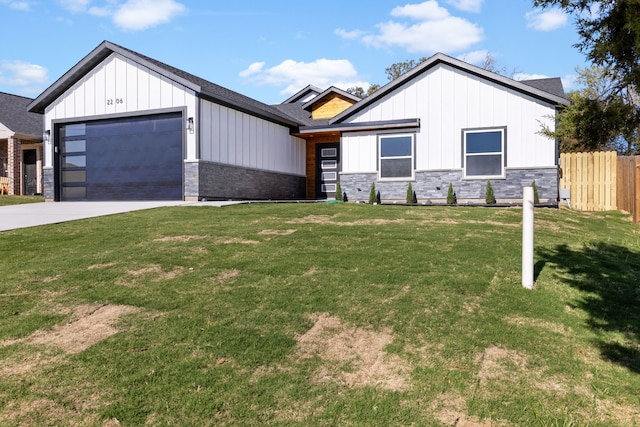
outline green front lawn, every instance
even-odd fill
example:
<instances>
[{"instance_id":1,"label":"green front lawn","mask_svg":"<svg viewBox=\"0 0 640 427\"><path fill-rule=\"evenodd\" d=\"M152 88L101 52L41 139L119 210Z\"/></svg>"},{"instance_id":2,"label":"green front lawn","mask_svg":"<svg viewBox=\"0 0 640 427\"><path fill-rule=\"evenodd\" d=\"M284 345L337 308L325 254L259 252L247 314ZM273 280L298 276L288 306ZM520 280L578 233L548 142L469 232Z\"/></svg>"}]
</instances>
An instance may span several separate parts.
<instances>
[{"instance_id":1,"label":"green front lawn","mask_svg":"<svg viewBox=\"0 0 640 427\"><path fill-rule=\"evenodd\" d=\"M300 425L631 426L640 423L640 228L620 213L587 214L555 209L536 209L536 287L532 291L521 288L521 209L512 208L372 206L348 204L251 204L220 208L195 206L165 208L0 233L0 425Z\"/></svg>"},{"instance_id":2,"label":"green front lawn","mask_svg":"<svg viewBox=\"0 0 640 427\"><path fill-rule=\"evenodd\" d=\"M44 202L44 198L41 196L20 196L0 195L0 206L12 205L19 204L33 203Z\"/></svg>"}]
</instances>

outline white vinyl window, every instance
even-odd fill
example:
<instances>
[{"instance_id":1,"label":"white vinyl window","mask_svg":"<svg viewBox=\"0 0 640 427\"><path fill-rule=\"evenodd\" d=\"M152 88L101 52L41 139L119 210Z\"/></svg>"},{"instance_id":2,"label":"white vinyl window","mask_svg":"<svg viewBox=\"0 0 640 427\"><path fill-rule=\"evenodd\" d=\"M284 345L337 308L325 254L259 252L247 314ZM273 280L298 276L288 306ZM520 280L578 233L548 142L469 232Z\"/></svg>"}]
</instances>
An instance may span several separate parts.
<instances>
[{"instance_id":1,"label":"white vinyl window","mask_svg":"<svg viewBox=\"0 0 640 427\"><path fill-rule=\"evenodd\" d=\"M463 148L464 174L465 178L476 178L480 179L499 178L505 178L506 148L506 128L495 128L491 129L469 130L463 130Z\"/></svg>"},{"instance_id":2,"label":"white vinyl window","mask_svg":"<svg viewBox=\"0 0 640 427\"><path fill-rule=\"evenodd\" d=\"M408 180L414 178L414 134L401 134L399 135L380 135L378 141L378 168L380 180Z\"/></svg>"}]
</instances>

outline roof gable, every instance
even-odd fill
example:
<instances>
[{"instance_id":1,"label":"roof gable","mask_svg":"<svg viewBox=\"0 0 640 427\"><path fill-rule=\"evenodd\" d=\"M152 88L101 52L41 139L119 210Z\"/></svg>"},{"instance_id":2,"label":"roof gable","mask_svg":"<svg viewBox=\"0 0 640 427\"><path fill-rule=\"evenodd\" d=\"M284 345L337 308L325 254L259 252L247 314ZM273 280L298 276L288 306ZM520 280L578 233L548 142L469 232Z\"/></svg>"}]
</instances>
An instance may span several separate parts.
<instances>
[{"instance_id":1,"label":"roof gable","mask_svg":"<svg viewBox=\"0 0 640 427\"><path fill-rule=\"evenodd\" d=\"M319 103L327 100L332 97L336 96L336 95L347 99L352 101L357 102L361 100L361 98L350 93L333 86L327 89L303 105L302 108L306 110L309 110Z\"/></svg>"},{"instance_id":2,"label":"roof gable","mask_svg":"<svg viewBox=\"0 0 640 427\"><path fill-rule=\"evenodd\" d=\"M7 128L15 134L18 134L40 138L43 131L43 118L41 114L33 113L28 111L27 107L33 100L33 99L16 95L0 92L0 122Z\"/></svg>"},{"instance_id":3,"label":"roof gable","mask_svg":"<svg viewBox=\"0 0 640 427\"><path fill-rule=\"evenodd\" d=\"M45 108L94 68L112 54L117 53L156 72L161 75L194 91L201 97L234 109L239 110L276 123L291 127L299 125L289 117L282 114L275 108L251 98L164 63L108 41L104 41L56 81L32 102L28 107L30 111L43 113Z\"/></svg>"},{"instance_id":4,"label":"roof gable","mask_svg":"<svg viewBox=\"0 0 640 427\"><path fill-rule=\"evenodd\" d=\"M323 92L321 89L313 85L309 85L299 91L286 100L281 103L285 104L301 102L306 102Z\"/></svg>"},{"instance_id":5,"label":"roof gable","mask_svg":"<svg viewBox=\"0 0 640 427\"><path fill-rule=\"evenodd\" d=\"M540 89L540 85L536 86L513 80L496 73L481 68L457 59L453 58L441 53L437 53L422 63L398 78L390 82L369 96L363 99L345 111L330 120L331 124L336 123L340 123L368 106L380 100L388 94L411 81L429 70L441 64L445 64L449 66L467 73L498 84L516 91L555 105L569 105L569 101L563 96Z\"/></svg>"}]
</instances>

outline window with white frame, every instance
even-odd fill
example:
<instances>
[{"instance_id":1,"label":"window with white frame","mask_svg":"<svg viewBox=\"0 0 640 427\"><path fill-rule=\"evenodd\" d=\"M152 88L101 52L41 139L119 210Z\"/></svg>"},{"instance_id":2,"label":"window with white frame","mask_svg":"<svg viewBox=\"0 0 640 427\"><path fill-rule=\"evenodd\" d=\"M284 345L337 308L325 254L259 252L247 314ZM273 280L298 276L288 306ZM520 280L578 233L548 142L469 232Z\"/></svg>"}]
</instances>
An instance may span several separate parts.
<instances>
[{"instance_id":1,"label":"window with white frame","mask_svg":"<svg viewBox=\"0 0 640 427\"><path fill-rule=\"evenodd\" d=\"M464 174L465 178L478 178L482 179L493 178L502 178L505 176L504 169L506 161L506 128L493 128L489 129L483 129L463 130L463 150Z\"/></svg>"},{"instance_id":2,"label":"window with white frame","mask_svg":"<svg viewBox=\"0 0 640 427\"><path fill-rule=\"evenodd\" d=\"M414 175L414 134L391 134L389 135L379 135L378 142L378 163L379 179L384 180L392 180L413 179Z\"/></svg>"}]
</instances>

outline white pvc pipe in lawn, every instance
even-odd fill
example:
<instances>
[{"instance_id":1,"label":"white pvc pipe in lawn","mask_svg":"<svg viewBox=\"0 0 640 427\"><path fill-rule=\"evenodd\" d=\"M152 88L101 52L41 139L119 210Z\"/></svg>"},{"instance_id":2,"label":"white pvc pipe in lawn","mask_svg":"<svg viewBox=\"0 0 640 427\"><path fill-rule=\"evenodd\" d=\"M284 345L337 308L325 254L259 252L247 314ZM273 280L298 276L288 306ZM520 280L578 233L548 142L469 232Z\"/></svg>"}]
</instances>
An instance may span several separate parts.
<instances>
[{"instance_id":1,"label":"white pvc pipe in lawn","mask_svg":"<svg viewBox=\"0 0 640 427\"><path fill-rule=\"evenodd\" d=\"M534 252L534 193L532 187L524 187L523 192L523 217L522 252L522 286L528 289L532 289L534 282L534 266L533 262Z\"/></svg>"}]
</instances>

